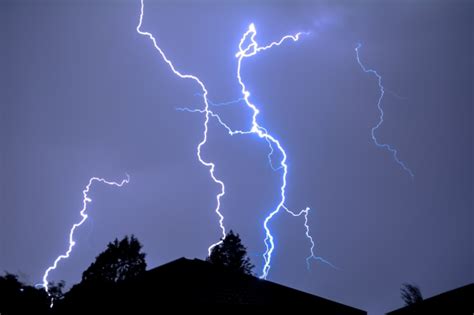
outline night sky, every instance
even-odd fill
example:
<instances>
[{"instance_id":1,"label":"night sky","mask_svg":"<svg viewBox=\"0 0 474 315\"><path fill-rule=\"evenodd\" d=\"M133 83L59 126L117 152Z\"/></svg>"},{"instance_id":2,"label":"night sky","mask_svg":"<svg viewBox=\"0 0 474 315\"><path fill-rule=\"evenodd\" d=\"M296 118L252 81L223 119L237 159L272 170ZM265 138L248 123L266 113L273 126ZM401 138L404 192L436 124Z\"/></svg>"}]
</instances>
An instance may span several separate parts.
<instances>
[{"instance_id":1,"label":"night sky","mask_svg":"<svg viewBox=\"0 0 474 315\"><path fill-rule=\"evenodd\" d=\"M304 235L303 217L294 218L281 211L270 223L276 244L268 279L276 282L378 314L403 306L398 290L403 282L415 282L426 298L474 281L473 210L473 120L474 2L459 1L212 1L145 1L144 30L153 33L161 47L180 71L197 75L206 85L213 103L231 101L242 97L236 77L238 42L252 21L256 25L258 42L264 45L289 33L308 30L312 34L244 61L242 75L251 92L251 100L261 108L260 123L281 141L289 157L287 205L294 210L310 207L309 223L316 246L314 252L337 266L337 270L313 260L309 272L305 266L310 244ZM196 146L202 139L204 115L176 111L177 107L203 108L200 87L192 81L176 78L147 38L137 33L140 1L0 1L0 175L0 269L19 274L24 282L39 283L45 269L67 249L69 228L80 219L83 189L92 175L120 182L128 172L132 182L122 188L94 184L90 193L89 220L75 233L76 245L70 259L62 262L49 279L72 285L109 241L133 232L143 244L150 268L181 257L205 259L208 246L221 236L214 207L219 188L196 158ZM226 183L226 195L221 201L226 227L240 234L259 275L263 264L264 217L278 204L281 173L273 171L267 162L268 145L256 136L231 136L211 119L208 142L203 148L203 158L216 163L216 175ZM401 159L414 171L414 180L395 162L390 154L374 145L369 131L378 121L377 100L380 92L375 77L362 71L355 58L356 43L361 43L360 56L366 66L378 70L388 91L382 103L386 120L376 133L379 140L397 147ZM213 108L228 124L241 129L250 127L251 112L243 103Z\"/></svg>"}]
</instances>

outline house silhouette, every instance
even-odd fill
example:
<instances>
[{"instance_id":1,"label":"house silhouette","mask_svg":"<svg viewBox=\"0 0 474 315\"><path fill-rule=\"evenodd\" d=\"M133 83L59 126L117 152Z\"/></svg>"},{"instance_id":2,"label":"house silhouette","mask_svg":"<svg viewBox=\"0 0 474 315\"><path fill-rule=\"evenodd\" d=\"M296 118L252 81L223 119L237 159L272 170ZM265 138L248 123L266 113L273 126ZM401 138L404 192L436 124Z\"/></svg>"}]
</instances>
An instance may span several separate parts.
<instances>
[{"instance_id":1,"label":"house silhouette","mask_svg":"<svg viewBox=\"0 0 474 315\"><path fill-rule=\"evenodd\" d=\"M162 309L162 305L177 307L188 307L194 305L228 305L239 304L262 305L278 305L291 304L301 306L310 306L312 312L328 315L359 315L366 314L366 312L352 307L268 281L256 278L256 277L232 271L222 266L215 265L205 261L194 259L181 258L150 270L143 275L131 281L124 282L112 287L103 287L99 289L95 287L84 288L80 290L70 290L71 294L66 294L64 301L58 301L57 313L82 312L91 312L101 310L122 312L126 309L133 309L135 314L149 313L149 310Z\"/></svg>"},{"instance_id":2,"label":"house silhouette","mask_svg":"<svg viewBox=\"0 0 474 315\"><path fill-rule=\"evenodd\" d=\"M474 284L471 284L446 292L440 294L422 301L387 313L387 315L397 315L420 314L439 314L468 315L474 314Z\"/></svg>"}]
</instances>

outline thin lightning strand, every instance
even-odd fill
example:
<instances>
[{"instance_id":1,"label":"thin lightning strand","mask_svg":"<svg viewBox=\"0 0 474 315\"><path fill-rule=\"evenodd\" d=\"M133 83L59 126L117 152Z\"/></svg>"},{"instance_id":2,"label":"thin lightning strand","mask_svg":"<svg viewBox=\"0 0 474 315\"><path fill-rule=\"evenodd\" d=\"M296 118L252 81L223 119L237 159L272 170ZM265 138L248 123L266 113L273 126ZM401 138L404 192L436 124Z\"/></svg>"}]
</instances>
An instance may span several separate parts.
<instances>
[{"instance_id":1,"label":"thin lightning strand","mask_svg":"<svg viewBox=\"0 0 474 315\"><path fill-rule=\"evenodd\" d=\"M127 179L123 179L120 183L112 181L109 181L103 178L94 177L90 178L88 183L83 191L83 206L80 212L81 220L73 225L69 233L69 245L67 251L63 254L57 257L54 262L52 266L48 267L45 272L42 279L42 286L49 296L49 291L48 284L49 286L48 277L50 272L56 269L58 265L61 260L69 258L73 248L76 243L74 240L74 234L75 230L79 227L86 221L88 217L87 210L87 205L93 200L87 196L91 186L95 181L103 183L112 186L122 187L125 184L129 184L130 178L128 174L126 174ZM51 299L50 307L54 306L53 305L53 299Z\"/></svg>"},{"instance_id":2,"label":"thin lightning strand","mask_svg":"<svg viewBox=\"0 0 474 315\"><path fill-rule=\"evenodd\" d=\"M281 169L282 169L282 165L275 167L273 164L272 156L274 152L273 145L272 147L272 142L267 138L265 138L266 141L269 147L269 152L267 156L268 161L270 166L273 170L273 171L277 171Z\"/></svg>"},{"instance_id":3,"label":"thin lightning strand","mask_svg":"<svg viewBox=\"0 0 474 315\"><path fill-rule=\"evenodd\" d=\"M186 112L195 113L199 113L204 114L208 113L211 117L216 119L220 125L224 127L227 131L229 135L233 136L234 135L242 135L249 134L253 133L249 131L235 130L234 130L225 123L223 121L218 114L216 114L211 110L192 109L185 107L183 108L179 107L175 110Z\"/></svg>"},{"instance_id":4,"label":"thin lightning strand","mask_svg":"<svg viewBox=\"0 0 474 315\"><path fill-rule=\"evenodd\" d=\"M231 101L222 102L218 103L214 102L210 99L209 98L207 99L210 106L217 107L232 105L237 104L243 101L245 100L243 98L239 98ZM194 94L197 96L202 97L202 95L200 94Z\"/></svg>"},{"instance_id":5,"label":"thin lightning strand","mask_svg":"<svg viewBox=\"0 0 474 315\"><path fill-rule=\"evenodd\" d=\"M196 82L200 87L202 91L202 96L204 103L204 112L205 116L203 138L197 147L197 155L199 162L208 168L211 177L214 182L220 186L220 191L216 197L217 204L215 211L219 218L219 224L222 234L222 239L218 242L211 245L208 249L208 254L210 255L212 248L220 244L225 236L226 235L224 223L223 224L224 218L220 211L221 199L225 194L225 184L215 176L215 164L204 160L201 155L201 150L203 146L207 141L208 124L210 117L209 105L207 97L208 92L203 82L196 76L189 74L184 74L178 71L173 64L160 47L159 47L155 38L151 33L143 31L141 29L144 13L144 0L141 0L141 5L139 23L136 28L136 30L139 34L147 37L151 40L156 51L158 51L162 58L168 65L175 75L183 79L190 79Z\"/></svg>"},{"instance_id":6,"label":"thin lightning strand","mask_svg":"<svg viewBox=\"0 0 474 315\"><path fill-rule=\"evenodd\" d=\"M243 98L239 98L239 99L232 101L225 102L219 103L215 103L208 99L209 104L214 107L217 107L230 105L237 104L242 101L243 101Z\"/></svg>"},{"instance_id":7,"label":"thin lightning strand","mask_svg":"<svg viewBox=\"0 0 474 315\"><path fill-rule=\"evenodd\" d=\"M327 260L321 257L314 254L314 250L315 244L313 238L310 233L310 228L308 222L308 217L310 209L309 207L300 211L299 213L295 213L289 210L288 208L284 207L285 210L289 213L294 216L299 216L304 213L304 219L305 233L306 237L310 240L311 245L310 250L310 254L306 259L307 269L310 270L310 260L314 260L322 262L330 266L335 269L339 269L337 267Z\"/></svg>"},{"instance_id":8,"label":"thin lightning strand","mask_svg":"<svg viewBox=\"0 0 474 315\"><path fill-rule=\"evenodd\" d=\"M398 151L394 148L388 144L379 143L376 137L375 133L377 129L381 126L384 120L384 112L381 103L383 99L385 92L390 92L385 89L382 83L382 76L375 70L366 68L364 64L360 61L359 50L363 45L359 43L355 48L356 56L357 61L361 68L364 72L372 74L377 78L378 84L380 91L380 95L377 102L377 107L380 114L378 123L371 129L371 136L376 146L380 148L388 150L392 155L394 159L402 168L405 171L414 179L414 174L410 168L401 160L398 157Z\"/></svg>"}]
</instances>

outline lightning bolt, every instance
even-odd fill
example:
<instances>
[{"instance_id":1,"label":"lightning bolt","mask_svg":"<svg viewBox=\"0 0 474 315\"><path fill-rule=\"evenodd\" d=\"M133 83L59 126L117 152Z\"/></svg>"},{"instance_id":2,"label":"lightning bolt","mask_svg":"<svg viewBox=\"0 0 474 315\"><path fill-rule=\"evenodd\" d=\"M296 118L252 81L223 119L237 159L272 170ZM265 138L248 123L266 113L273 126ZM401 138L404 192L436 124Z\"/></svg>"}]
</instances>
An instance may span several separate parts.
<instances>
[{"instance_id":1,"label":"lightning bolt","mask_svg":"<svg viewBox=\"0 0 474 315\"><path fill-rule=\"evenodd\" d=\"M81 220L73 225L69 233L69 245L67 251L63 254L57 257L52 265L46 269L43 276L41 285L49 296L48 279L49 273L57 268L58 265L61 260L69 258L73 248L76 243L74 239L74 234L75 230L79 227L86 221L88 217L87 210L87 205L93 200L87 196L91 187L94 182L100 182L112 186L122 187L124 184L129 183L130 179L129 175L125 174L127 178L122 180L120 183L112 181L109 181L103 178L95 177L90 178L88 183L83 191L83 206L80 212ZM53 299L51 299L50 307L54 306L53 305Z\"/></svg>"},{"instance_id":2,"label":"lightning bolt","mask_svg":"<svg viewBox=\"0 0 474 315\"><path fill-rule=\"evenodd\" d=\"M207 99L209 104L210 105L214 107L218 107L238 104L243 101L245 101L246 100L242 97L235 100L224 102L219 103L215 103L211 100L209 98ZM282 167L276 167L273 165L272 158L274 151L270 141L267 139L265 139L267 142L269 146L268 160L271 167L274 171L278 171ZM222 123L222 121L218 115L213 113L211 115L218 119L218 122L229 131L230 131L230 127ZM203 111L199 111L193 110L187 107L183 107L185 108L175 108L180 111L194 112L198 112L203 113ZM235 133L231 131L231 132L228 133L232 135ZM201 96L200 94L196 94L197 96Z\"/></svg>"},{"instance_id":3,"label":"lightning bolt","mask_svg":"<svg viewBox=\"0 0 474 315\"><path fill-rule=\"evenodd\" d=\"M245 100L243 98L239 98L235 100L218 103L214 102L210 99L208 98L207 100L210 106L217 107L232 105L237 104L243 101ZM200 94L196 94L196 96L198 96L202 97L202 95Z\"/></svg>"},{"instance_id":4,"label":"lightning bolt","mask_svg":"<svg viewBox=\"0 0 474 315\"><path fill-rule=\"evenodd\" d=\"M280 188L280 200L277 206L265 219L263 225L266 236L264 241L266 249L265 253L263 254L264 264L260 278L266 279L271 268L271 258L275 247L274 238L269 227L269 224L273 217L283 209L292 216L299 216L305 213L306 218L309 211L309 207L298 213L296 213L290 210L285 206L286 198L287 174L288 174L287 155L279 140L274 137L263 127L259 125L257 118L259 111L256 105L250 101L250 93L243 81L241 73L242 65L242 61L246 58L252 57L264 51L276 46L280 46L285 41L290 40L294 42L298 41L301 35L308 33L299 32L294 35L285 35L279 41L275 41L265 46L259 46L255 39L257 32L254 24L252 23L242 37L238 46L239 50L236 55L237 61L237 79L241 87L241 92L243 96L245 104L253 111L251 128L250 132L254 133L267 142L271 150L268 156L270 163L273 152L275 146L282 156L278 169L282 169L282 182ZM309 236L309 228L305 222L307 235L312 244L310 257L314 256L313 252L314 244L312 237ZM244 44L248 38L250 41L245 48Z\"/></svg>"},{"instance_id":5,"label":"lightning bolt","mask_svg":"<svg viewBox=\"0 0 474 315\"><path fill-rule=\"evenodd\" d=\"M289 210L286 206L282 206L286 211L292 215L297 217L302 215L303 213L304 215L305 236L308 238L311 244L310 249L310 254L306 259L307 269L310 270L310 262L312 259L318 261L322 262L330 266L335 269L340 269L327 260L321 257L314 254L314 250L315 244L313 238L310 233L310 228L308 222L308 217L310 209L309 207L300 211L299 213L294 213Z\"/></svg>"},{"instance_id":6,"label":"lightning bolt","mask_svg":"<svg viewBox=\"0 0 474 315\"><path fill-rule=\"evenodd\" d=\"M384 112L381 103L383 99L385 93L390 91L386 90L382 83L382 77L377 71L372 69L366 68L364 64L360 61L359 50L363 45L359 43L355 49L356 55L356 59L362 70L366 73L372 74L377 78L378 84L380 91L380 95L377 102L377 107L379 111L379 120L377 124L371 129L371 136L376 146L380 148L384 149L388 151L392 154L393 158L400 167L410 175L413 180L414 178L414 174L410 168L398 157L398 152L395 148L388 144L380 143L376 137L375 133L377 129L381 126L384 120ZM399 97L396 93L395 95Z\"/></svg>"},{"instance_id":7,"label":"lightning bolt","mask_svg":"<svg viewBox=\"0 0 474 315\"><path fill-rule=\"evenodd\" d=\"M281 197L279 204L265 219L263 224L266 235L265 242L266 250L263 256L265 262L262 273L261 278L266 278L270 269L271 257L274 250L274 238L268 225L271 219L282 209L294 216L299 216L305 213L305 218L306 234L312 244L311 249L311 254L308 258L308 260L312 258L320 259L313 254L314 243L312 238L309 234L309 227L307 224L307 216L309 212L309 208L299 213L292 212L285 205L288 167L286 163L287 157L286 152L283 148L278 140L268 133L266 129L258 124L257 118L259 111L256 106L249 101L250 94L245 85L241 77L241 67L243 59L255 56L256 54L280 45L287 40L298 41L301 35L306 33L300 32L294 35L288 35L284 36L278 41L273 42L265 46L259 46L255 39L256 31L254 24L250 24L249 29L244 34L239 43L239 52L235 55L238 59L237 66L237 78L240 85L243 97L235 101L217 104L210 102L208 98L208 91L204 84L197 76L190 74L184 74L177 70L171 61L157 43L156 39L151 33L141 30L144 13L144 0L141 0L141 6L139 23L136 29L139 34L148 37L151 41L155 49L170 68L175 75L183 79L190 79L196 82L202 90L201 96L204 103L204 109L177 108L177 110L205 114L203 138L197 147L197 157L200 163L208 168L210 176L214 182L220 186L221 190L216 197L217 204L215 210L219 218L219 223L222 233L222 237L220 241L211 245L208 249L208 254L210 255L213 247L221 243L225 236L224 217L220 211L221 199L225 194L225 186L223 182L215 176L215 164L204 160L201 155L202 146L206 145L209 126L209 122L211 118L216 119L220 125L224 127L231 136L236 135L256 134L267 142L270 150L268 156L269 163L274 171L283 170L282 176ZM219 106L228 105L241 102L242 100L253 111L251 128L248 130L234 130L224 122L221 118L210 109L210 104L213 106ZM278 150L283 155L278 167L274 167L272 161L272 156L274 152L274 145ZM245 40L250 36L251 43L246 47L243 47Z\"/></svg>"},{"instance_id":8,"label":"lightning bolt","mask_svg":"<svg viewBox=\"0 0 474 315\"><path fill-rule=\"evenodd\" d=\"M183 79L189 79L194 81L198 84L202 91L202 98L204 102L204 106L203 113L205 114L203 138L197 147L197 157L200 163L209 169L210 176L214 182L220 186L220 191L216 197L217 204L214 212L219 216L219 224L222 234L222 239L208 248L208 252L210 256L212 248L220 244L225 236L226 235L224 223L224 217L220 211L221 199L225 194L225 186L223 182L215 176L215 164L204 160L201 155L202 147L207 143L208 125L211 114L207 97L208 91L202 81L197 76L190 74L184 74L178 71L170 60L165 54L163 50L159 47L155 38L151 33L141 30L144 14L144 0L141 0L141 5L139 23L136 28L136 31L141 35L148 37L151 41L155 49L159 54L175 75Z\"/></svg>"},{"instance_id":9,"label":"lightning bolt","mask_svg":"<svg viewBox=\"0 0 474 315\"><path fill-rule=\"evenodd\" d=\"M308 217L310 209L309 207L306 208L297 213L293 212L284 205L282 207L286 212L295 217L304 216L305 235L311 244L310 249L310 255L306 259L307 269L310 270L310 260L314 259L314 260L322 262L334 268L334 269L338 269L337 267L327 260L321 257L314 254L314 250L315 244L313 239L310 233L310 228L308 222ZM251 134L252 132L250 131L234 130L225 123L222 120L219 115L209 110L210 116L215 119L220 125L226 129L229 135L240 135ZM204 114L206 111L199 109L191 109L187 107L179 107L175 110L186 112ZM271 152L268 154L270 166L276 171L281 168L281 166L277 169L273 167L270 157L273 152L272 146L270 142ZM236 101L225 102L228 103L236 103Z\"/></svg>"},{"instance_id":10,"label":"lightning bolt","mask_svg":"<svg viewBox=\"0 0 474 315\"><path fill-rule=\"evenodd\" d=\"M279 141L274 137L263 127L258 122L257 118L259 111L256 105L249 100L250 94L243 81L241 74L242 62L244 58L248 58L254 56L258 53L280 45L284 42L288 40L295 42L299 40L300 36L307 33L300 32L294 35L287 35L265 46L259 46L255 39L257 32L254 24L252 23L242 37L239 44L239 50L236 55L238 59L237 66L237 79L239 83L243 97L233 101L213 105L218 106L235 104L243 101L253 112L251 126L249 130L235 130L230 127L216 114L211 109L204 110L184 108L177 108L177 110L203 114L205 113L216 119L219 124L224 127L231 136L238 134L255 134L266 141L269 147L268 160L270 165L274 171L282 170L282 183L280 187L280 200L277 206L265 219L263 224L266 236L264 241L266 250L263 255L264 261L264 266L260 277L265 280L271 267L271 258L275 247L274 238L269 227L270 220L282 209L294 217L298 217L304 214L305 222L305 234L311 244L310 253L306 260L309 269L311 258L325 263L335 268L330 262L314 254L314 249L315 245L312 236L310 235L308 221L309 207L297 213L292 211L285 205L286 199L286 191L288 168L286 163L287 157L286 152ZM273 166L272 157L274 151L274 145L280 153L282 157L278 167ZM250 38L250 43L244 48L245 41Z\"/></svg>"}]
</instances>

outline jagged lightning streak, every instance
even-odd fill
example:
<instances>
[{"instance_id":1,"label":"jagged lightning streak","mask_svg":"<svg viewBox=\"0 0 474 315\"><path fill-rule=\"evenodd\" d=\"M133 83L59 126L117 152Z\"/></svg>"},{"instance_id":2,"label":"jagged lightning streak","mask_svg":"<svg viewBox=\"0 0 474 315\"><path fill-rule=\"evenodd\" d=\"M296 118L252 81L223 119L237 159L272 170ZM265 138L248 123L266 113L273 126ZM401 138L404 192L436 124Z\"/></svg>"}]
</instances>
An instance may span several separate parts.
<instances>
[{"instance_id":1,"label":"jagged lightning streak","mask_svg":"<svg viewBox=\"0 0 474 315\"><path fill-rule=\"evenodd\" d=\"M291 211L285 206L283 206L284 209L293 216L299 217L303 214L304 214L304 218L305 234L306 236L309 240L311 244L310 249L310 254L306 259L307 269L310 270L310 260L314 260L322 262L330 266L335 269L339 269L337 267L327 260L321 257L314 254L314 250L315 244L313 238L310 233L310 228L308 222L308 217L310 209L309 207L306 208L302 210L298 213L295 213Z\"/></svg>"},{"instance_id":2,"label":"jagged lightning streak","mask_svg":"<svg viewBox=\"0 0 474 315\"><path fill-rule=\"evenodd\" d=\"M122 187L124 184L128 184L130 180L129 174L126 174L126 179L124 179L120 182L109 181L103 178L95 177L90 178L88 183L83 191L83 206L80 212L81 220L73 225L69 233L69 245L67 251L63 254L57 257L52 265L45 270L42 280L42 286L49 296L48 285L49 285L48 278L50 272L56 269L58 265L61 260L69 258L73 248L76 243L74 239L74 234L75 230L79 227L86 221L88 217L87 210L87 206L92 200L88 195L91 187L94 182L100 182L112 186ZM53 301L52 299L50 307L54 306L53 305Z\"/></svg>"},{"instance_id":3,"label":"jagged lightning streak","mask_svg":"<svg viewBox=\"0 0 474 315\"><path fill-rule=\"evenodd\" d=\"M311 243L310 254L306 260L309 269L309 260L314 259L326 263L335 268L333 265L326 260L314 254L314 242L309 232L308 218L309 208L304 209L298 213L292 211L287 208L285 204L286 198L286 180L288 171L288 167L286 163L287 156L285 151L278 140L268 133L266 129L258 124L257 119L259 112L258 108L249 100L250 94L242 80L241 75L241 67L243 59L254 56L258 53L276 46L280 46L286 40L298 41L302 34L308 34L300 32L294 35L287 35L283 37L278 41L273 42L266 46L259 46L255 39L256 31L254 24L252 23L241 39L239 45L239 52L235 55L238 59L237 78L240 85L243 97L235 101L227 102L221 104L233 104L242 101L253 111L251 128L248 130L234 130L224 123L219 116L208 109L204 110L184 108L177 108L177 110L192 112L206 113L217 120L219 124L227 130L230 135L241 134L256 134L268 143L270 150L268 157L269 163L273 170L283 170L282 179L282 185L280 186L281 198L277 207L265 218L264 225L266 236L264 241L266 248L264 255L264 266L262 272L261 278L266 278L271 267L271 256L275 246L273 236L268 225L270 221L282 208L288 213L296 217L304 214L305 220L304 224L306 229L305 234ZM273 148L274 144L282 156L279 167L274 167L271 158L274 152ZM246 48L243 48L243 44L250 36L250 42Z\"/></svg>"},{"instance_id":4,"label":"jagged lightning streak","mask_svg":"<svg viewBox=\"0 0 474 315\"><path fill-rule=\"evenodd\" d=\"M210 176L214 182L220 186L220 191L216 197L217 203L215 211L219 218L219 224L222 234L222 239L225 238L226 233L224 223L224 217L220 211L220 200L225 194L225 184L215 176L215 164L204 160L201 155L201 150L203 146L207 141L208 125L210 117L209 107L208 98L207 100L208 91L202 81L196 76L189 74L184 74L178 71L170 60L165 54L163 50L159 47L155 38L151 33L141 30L144 13L144 0L141 0L139 23L136 28L136 31L141 35L148 37L152 42L154 47L168 65L175 75L183 79L190 79L196 82L200 87L202 91L202 96L204 103L204 112L205 116L203 138L197 147L197 155L199 162L209 169ZM220 239L220 241L211 245L208 249L208 254L210 255L212 248L223 242Z\"/></svg>"},{"instance_id":5,"label":"jagged lightning streak","mask_svg":"<svg viewBox=\"0 0 474 315\"><path fill-rule=\"evenodd\" d=\"M214 107L218 107L238 104L242 102L246 100L244 98L240 98L230 101L223 102L219 103L212 102L209 98L207 99L209 104L210 105ZM271 142L267 139L265 139L269 146L270 151L269 152L267 156L269 163L269 164L274 171L278 171L281 167L282 166L276 167L274 166L272 160L272 156L274 152L274 150L271 144ZM231 128L224 124L223 123L221 119L218 115L213 113L214 118L218 119L218 122L225 128L229 131ZM198 111L188 108L189 107L185 107L183 108L176 108L176 110L183 111L205 113L202 111ZM230 136L231 135L235 134L233 132L229 132ZM197 96L202 96L199 94L197 94Z\"/></svg>"},{"instance_id":6,"label":"jagged lightning streak","mask_svg":"<svg viewBox=\"0 0 474 315\"><path fill-rule=\"evenodd\" d=\"M381 103L383 99L384 95L386 91L382 83L382 76L375 70L366 68L364 64L360 61L359 50L362 46L362 44L358 43L355 49L357 61L361 68L364 72L372 74L377 78L378 84L380 91L380 95L377 102L377 107L380 114L378 123L371 129L371 136L373 140L377 147L388 150L392 155L394 159L402 168L405 171L414 179L414 174L410 168L401 160L398 157L398 151L390 145L388 144L379 143L376 137L375 133L377 129L381 126L384 120L384 112Z\"/></svg>"},{"instance_id":7,"label":"jagged lightning streak","mask_svg":"<svg viewBox=\"0 0 474 315\"><path fill-rule=\"evenodd\" d=\"M236 55L238 59L237 66L237 79L241 87L241 92L247 106L253 111L252 120L251 132L266 140L271 148L276 147L282 156L280 163L282 171L282 183L280 187L280 200L277 206L265 219L263 225L266 235L264 242L266 247L266 251L263 255L264 261L263 269L260 278L266 279L271 266L271 258L275 247L274 238L269 227L269 222L282 208L294 216L298 216L305 212L296 213L291 211L285 206L286 198L287 174L288 174L287 155L279 140L278 140L268 133L266 129L259 125L257 118L259 111L255 104L250 101L250 93L243 81L241 74L242 62L244 59L254 56L258 53L276 46L280 46L286 40L298 41L300 36L304 33L300 32L294 35L288 35L284 36L278 41L273 42L266 46L259 46L255 39L257 32L254 24L252 23L242 37L238 46L239 50ZM244 48L244 44L247 39L250 39L250 43Z\"/></svg>"},{"instance_id":8,"label":"jagged lightning streak","mask_svg":"<svg viewBox=\"0 0 474 315\"><path fill-rule=\"evenodd\" d=\"M315 244L313 239L310 233L310 228L308 222L308 217L310 209L309 207L300 211L301 212L296 213L290 210L284 205L281 207L287 212L293 216L298 217L304 214L304 218L305 234L307 238L311 243L310 250L310 255L306 259L307 269L310 270L310 260L314 260L322 262L334 268L334 269L338 269L337 267L327 260L321 257L314 254L314 250ZM208 110L211 117L215 118L220 125L226 129L229 135L242 135L251 134L252 132L250 131L234 130L222 121L221 117L210 110ZM186 112L195 113L199 113L204 114L206 111L198 109L191 109L187 107L179 107L175 110ZM270 156L273 152L273 150L270 143L271 150L269 154L269 163L272 168L276 171L282 167L280 167L277 169L273 167ZM234 101L226 103L236 103Z\"/></svg>"}]
</instances>

